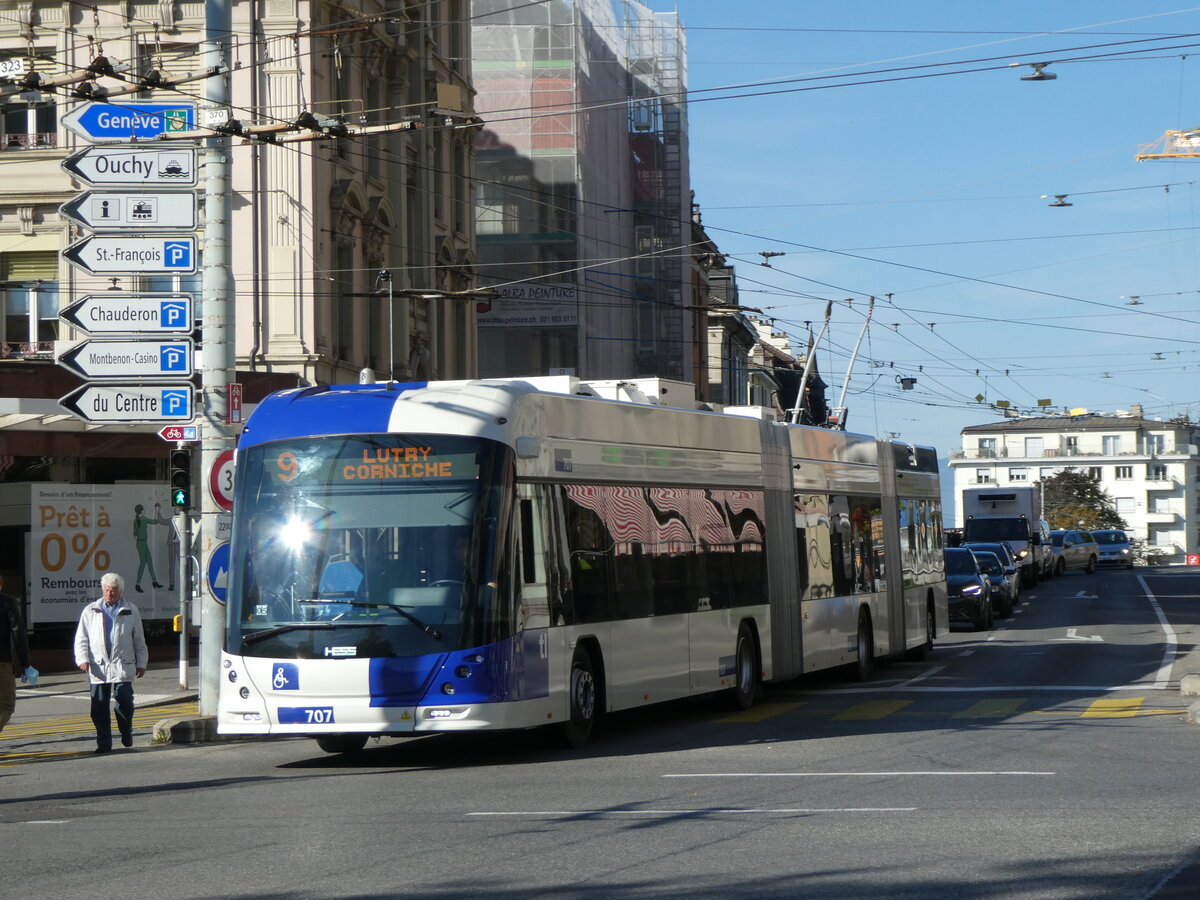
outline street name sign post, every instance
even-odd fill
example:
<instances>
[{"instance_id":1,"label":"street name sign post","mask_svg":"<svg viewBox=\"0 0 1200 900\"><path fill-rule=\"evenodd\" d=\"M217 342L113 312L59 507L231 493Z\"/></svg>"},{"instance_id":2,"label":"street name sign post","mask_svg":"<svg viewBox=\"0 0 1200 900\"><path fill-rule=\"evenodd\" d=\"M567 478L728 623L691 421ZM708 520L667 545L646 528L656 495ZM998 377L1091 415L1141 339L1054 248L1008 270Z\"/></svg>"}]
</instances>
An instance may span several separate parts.
<instances>
[{"instance_id":1,"label":"street name sign post","mask_svg":"<svg viewBox=\"0 0 1200 900\"><path fill-rule=\"evenodd\" d=\"M169 192L125 191L90 191L84 192L61 206L58 212L65 218L94 231L185 231L195 229L197 222L197 195L190 191Z\"/></svg>"},{"instance_id":2,"label":"street name sign post","mask_svg":"<svg viewBox=\"0 0 1200 900\"><path fill-rule=\"evenodd\" d=\"M193 418L193 385L188 382L165 384L107 384L87 383L61 399L59 403L65 410L89 422L111 424L142 424L187 423Z\"/></svg>"},{"instance_id":3,"label":"street name sign post","mask_svg":"<svg viewBox=\"0 0 1200 900\"><path fill-rule=\"evenodd\" d=\"M78 268L92 274L136 275L141 274L193 274L196 270L196 238L194 234L152 237L117 235L90 235L62 250L62 257Z\"/></svg>"},{"instance_id":4,"label":"street name sign post","mask_svg":"<svg viewBox=\"0 0 1200 900\"><path fill-rule=\"evenodd\" d=\"M193 296L187 293L143 293L108 292L86 295L60 311L60 319L88 335L105 336L139 334L151 335L188 334L194 329Z\"/></svg>"},{"instance_id":5,"label":"street name sign post","mask_svg":"<svg viewBox=\"0 0 1200 900\"><path fill-rule=\"evenodd\" d=\"M152 379L190 377L193 373L194 353L192 340L148 340L144 338L124 340L86 340L69 348L58 356L56 363L86 379L122 378L127 379Z\"/></svg>"},{"instance_id":6,"label":"street name sign post","mask_svg":"<svg viewBox=\"0 0 1200 900\"><path fill-rule=\"evenodd\" d=\"M197 150L193 147L161 147L134 145L91 145L63 160L60 168L80 181L95 187L195 187L198 183Z\"/></svg>"},{"instance_id":7,"label":"street name sign post","mask_svg":"<svg viewBox=\"0 0 1200 900\"><path fill-rule=\"evenodd\" d=\"M196 124L196 113L194 104L120 100L110 102L90 103L74 107L61 117L61 124L74 134L93 143L122 142L155 138L161 135L192 131Z\"/></svg>"}]
</instances>

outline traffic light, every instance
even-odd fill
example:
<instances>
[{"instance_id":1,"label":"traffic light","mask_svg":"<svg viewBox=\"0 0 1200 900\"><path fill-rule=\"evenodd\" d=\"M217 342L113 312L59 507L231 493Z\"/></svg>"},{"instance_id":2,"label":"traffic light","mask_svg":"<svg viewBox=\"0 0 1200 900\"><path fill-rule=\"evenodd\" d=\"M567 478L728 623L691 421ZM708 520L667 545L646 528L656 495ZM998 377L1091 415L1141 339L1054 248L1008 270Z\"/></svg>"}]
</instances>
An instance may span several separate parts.
<instances>
[{"instance_id":1,"label":"traffic light","mask_svg":"<svg viewBox=\"0 0 1200 900\"><path fill-rule=\"evenodd\" d=\"M191 450L185 449L178 449L171 452L170 463L171 506L175 509L182 510L190 510L193 483L192 468L193 455Z\"/></svg>"}]
</instances>

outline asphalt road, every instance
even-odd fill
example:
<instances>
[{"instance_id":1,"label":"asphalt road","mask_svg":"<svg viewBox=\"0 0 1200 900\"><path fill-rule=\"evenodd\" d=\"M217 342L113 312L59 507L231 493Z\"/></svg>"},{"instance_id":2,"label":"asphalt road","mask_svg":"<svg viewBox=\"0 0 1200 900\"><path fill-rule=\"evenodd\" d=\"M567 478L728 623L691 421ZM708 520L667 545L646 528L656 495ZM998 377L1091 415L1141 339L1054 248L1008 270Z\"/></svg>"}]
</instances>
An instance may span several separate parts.
<instances>
[{"instance_id":1,"label":"asphalt road","mask_svg":"<svg viewBox=\"0 0 1200 900\"><path fill-rule=\"evenodd\" d=\"M25 735L13 754L7 730L0 738L0 841L6 859L0 895L25 899L120 896L165 898L604 897L1153 898L1200 897L1197 867L1200 729L1185 723L1177 679L1200 668L1200 576L1181 569L1066 575L1026 591L1015 614L986 633L954 628L926 662L893 662L864 685L830 674L772 687L751 711L735 714L715 700L672 704L611 718L603 734L580 752L552 747L541 733L381 740L356 757L327 757L309 740L251 741L188 746L146 746L95 758L78 752L87 735Z\"/></svg>"}]
</instances>

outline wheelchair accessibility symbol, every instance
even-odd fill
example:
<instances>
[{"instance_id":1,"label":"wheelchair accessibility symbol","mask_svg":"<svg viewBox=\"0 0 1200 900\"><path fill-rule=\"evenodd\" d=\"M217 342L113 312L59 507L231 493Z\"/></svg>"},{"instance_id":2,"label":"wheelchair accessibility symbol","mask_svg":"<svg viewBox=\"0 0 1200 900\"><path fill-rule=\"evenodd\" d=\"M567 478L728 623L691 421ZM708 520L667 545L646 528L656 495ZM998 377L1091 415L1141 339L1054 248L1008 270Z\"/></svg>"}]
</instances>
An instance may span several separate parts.
<instances>
[{"instance_id":1,"label":"wheelchair accessibility symbol","mask_svg":"<svg viewBox=\"0 0 1200 900\"><path fill-rule=\"evenodd\" d=\"M271 685L273 690L280 691L290 690L294 691L299 689L298 665L291 663L284 663L278 662L272 664L272 678Z\"/></svg>"}]
</instances>

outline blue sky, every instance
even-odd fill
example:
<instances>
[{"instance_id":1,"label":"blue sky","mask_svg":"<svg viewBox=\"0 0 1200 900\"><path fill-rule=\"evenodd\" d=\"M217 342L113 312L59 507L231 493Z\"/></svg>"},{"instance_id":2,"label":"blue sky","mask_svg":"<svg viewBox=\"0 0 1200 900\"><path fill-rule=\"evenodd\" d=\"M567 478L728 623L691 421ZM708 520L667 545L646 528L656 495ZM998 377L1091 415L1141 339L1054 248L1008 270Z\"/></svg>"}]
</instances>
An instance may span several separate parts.
<instances>
[{"instance_id":1,"label":"blue sky","mask_svg":"<svg viewBox=\"0 0 1200 900\"><path fill-rule=\"evenodd\" d=\"M743 305L758 308L799 341L822 321L826 300L835 300L829 339L818 350L818 364L836 402L871 294L878 302L848 389L849 429L935 446L941 456L961 445L960 428L998 420L997 400L1028 411L1047 398L1054 407L1113 411L1141 403L1149 416L1200 415L1200 159L1136 162L1137 150L1171 130L1200 126L1200 8L1165 2L1007 2L1000 4L898 0L833 4L787 0L687 0L677 6L688 32L692 184L709 234L737 267ZM1045 59L1057 80L1022 82ZM787 78L785 83L718 91L707 89ZM917 378L914 390L901 391L899 376ZM784 254L761 266L763 251ZM1072 206L1049 207L1058 193Z\"/></svg>"}]
</instances>

